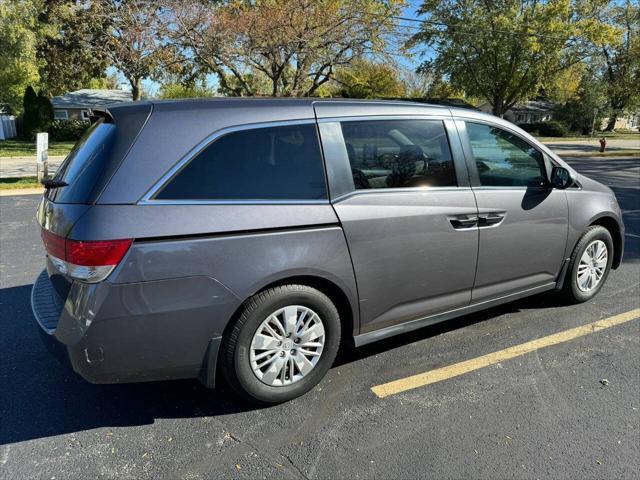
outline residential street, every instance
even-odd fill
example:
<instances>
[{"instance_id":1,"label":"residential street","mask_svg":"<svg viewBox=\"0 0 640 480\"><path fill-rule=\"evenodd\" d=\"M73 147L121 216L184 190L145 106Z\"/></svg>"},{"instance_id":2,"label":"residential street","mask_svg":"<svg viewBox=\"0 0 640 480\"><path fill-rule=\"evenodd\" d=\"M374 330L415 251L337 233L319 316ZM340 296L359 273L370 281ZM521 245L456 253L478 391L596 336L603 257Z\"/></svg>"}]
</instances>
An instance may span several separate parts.
<instances>
[{"instance_id":1,"label":"residential street","mask_svg":"<svg viewBox=\"0 0 640 480\"><path fill-rule=\"evenodd\" d=\"M57 363L42 346L30 308L31 284L44 266L44 252L34 218L38 196L0 196L0 479L135 478L300 478L323 479L348 478L637 478L640 467L640 323L637 319L433 384L380 399L370 389L376 385L468 360L548 335L640 308L640 157L613 157L567 159L577 170L612 187L623 209L626 229L624 262L593 301L573 307L560 304L552 294L542 294L345 353L316 389L301 398L272 408L258 408L240 401L227 387L208 392L196 380L127 385L91 385Z\"/></svg>"}]
</instances>

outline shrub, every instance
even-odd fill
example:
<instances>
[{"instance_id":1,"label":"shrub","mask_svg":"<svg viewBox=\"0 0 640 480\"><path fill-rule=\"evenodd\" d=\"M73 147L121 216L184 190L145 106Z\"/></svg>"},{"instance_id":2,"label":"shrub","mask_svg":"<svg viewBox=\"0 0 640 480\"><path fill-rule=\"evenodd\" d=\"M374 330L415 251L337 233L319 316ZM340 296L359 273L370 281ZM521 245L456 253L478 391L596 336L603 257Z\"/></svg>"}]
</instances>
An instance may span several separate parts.
<instances>
[{"instance_id":1,"label":"shrub","mask_svg":"<svg viewBox=\"0 0 640 480\"><path fill-rule=\"evenodd\" d=\"M81 138L90 125L88 122L77 120L54 120L49 128L50 140L53 141L75 141Z\"/></svg>"},{"instance_id":2,"label":"shrub","mask_svg":"<svg viewBox=\"0 0 640 480\"><path fill-rule=\"evenodd\" d=\"M533 134L550 137L561 137L565 136L569 133L567 126L560 122L556 121L549 121L545 122L538 122L527 124L520 125L520 127L527 132Z\"/></svg>"},{"instance_id":3,"label":"shrub","mask_svg":"<svg viewBox=\"0 0 640 480\"><path fill-rule=\"evenodd\" d=\"M534 134L538 134L539 132L540 122L536 122L536 123L523 124L519 125L520 128L529 133Z\"/></svg>"},{"instance_id":4,"label":"shrub","mask_svg":"<svg viewBox=\"0 0 640 480\"><path fill-rule=\"evenodd\" d=\"M540 126L538 131L541 136L556 137L562 137L568 135L568 129L566 125L557 121L549 121L547 122L541 122Z\"/></svg>"}]
</instances>

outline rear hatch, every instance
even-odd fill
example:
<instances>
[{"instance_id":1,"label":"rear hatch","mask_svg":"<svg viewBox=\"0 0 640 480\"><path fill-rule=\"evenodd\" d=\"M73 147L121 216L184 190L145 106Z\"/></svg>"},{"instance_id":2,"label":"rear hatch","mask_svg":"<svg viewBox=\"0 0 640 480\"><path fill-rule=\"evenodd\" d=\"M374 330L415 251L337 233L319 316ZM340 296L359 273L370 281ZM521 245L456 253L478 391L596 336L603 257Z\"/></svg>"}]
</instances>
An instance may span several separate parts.
<instances>
[{"instance_id":1,"label":"rear hatch","mask_svg":"<svg viewBox=\"0 0 640 480\"><path fill-rule=\"evenodd\" d=\"M38 209L37 217L48 258L47 267L56 292L65 300L73 280L95 282L104 279L113 268L112 263L124 254L122 250L130 244L130 240L97 239L73 238L72 227L82 216L89 215L94 204L99 203L100 195L124 160L151 113L151 104L143 102L124 106L118 106L100 113L83 137L79 140L49 183L52 187L46 189L44 197Z\"/></svg>"}]
</instances>

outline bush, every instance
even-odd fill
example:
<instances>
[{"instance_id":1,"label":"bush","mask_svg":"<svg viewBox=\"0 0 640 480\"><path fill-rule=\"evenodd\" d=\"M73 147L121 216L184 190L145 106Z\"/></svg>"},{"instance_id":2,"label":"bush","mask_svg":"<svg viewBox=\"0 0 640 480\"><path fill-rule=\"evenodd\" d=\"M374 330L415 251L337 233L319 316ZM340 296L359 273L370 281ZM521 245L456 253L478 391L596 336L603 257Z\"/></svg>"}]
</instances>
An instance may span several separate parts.
<instances>
[{"instance_id":1,"label":"bush","mask_svg":"<svg viewBox=\"0 0 640 480\"><path fill-rule=\"evenodd\" d=\"M531 134L536 134L540 136L553 137L561 137L566 136L569 132L567 126L560 122L556 121L549 121L545 122L538 122L520 125L520 128Z\"/></svg>"},{"instance_id":2,"label":"bush","mask_svg":"<svg viewBox=\"0 0 640 480\"><path fill-rule=\"evenodd\" d=\"M49 128L50 140L53 141L75 141L81 138L89 127L90 123L78 120L54 120Z\"/></svg>"},{"instance_id":3,"label":"bush","mask_svg":"<svg viewBox=\"0 0 640 480\"><path fill-rule=\"evenodd\" d=\"M539 129L539 133L541 136L556 137L560 137L567 136L568 132L567 126L557 121L549 121L547 122L541 122Z\"/></svg>"},{"instance_id":4,"label":"bush","mask_svg":"<svg viewBox=\"0 0 640 480\"><path fill-rule=\"evenodd\" d=\"M519 127L525 131L532 134L538 134L539 132L540 122L535 123L523 124L519 125Z\"/></svg>"}]
</instances>

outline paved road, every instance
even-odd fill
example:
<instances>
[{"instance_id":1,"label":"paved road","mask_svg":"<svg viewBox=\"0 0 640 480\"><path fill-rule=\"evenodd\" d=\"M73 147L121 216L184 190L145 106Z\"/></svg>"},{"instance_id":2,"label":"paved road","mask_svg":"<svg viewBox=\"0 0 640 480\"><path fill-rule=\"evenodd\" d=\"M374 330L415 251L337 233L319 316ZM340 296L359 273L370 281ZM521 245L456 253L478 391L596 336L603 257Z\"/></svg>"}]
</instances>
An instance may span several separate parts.
<instances>
[{"instance_id":1,"label":"paved road","mask_svg":"<svg viewBox=\"0 0 640 480\"><path fill-rule=\"evenodd\" d=\"M571 160L575 167L612 186L621 200L627 226L626 259L594 301L578 306L563 306L549 296L537 296L344 354L319 387L300 399L276 407L260 409L240 402L226 389L209 393L194 381L97 387L83 382L52 360L39 342L29 307L30 285L44 263L38 233L32 219L37 197L0 197L0 478L231 478L637 478L640 467L640 321L636 320L441 382L379 400L370 390L372 386L468 359L640 307L640 163L637 158Z\"/></svg>"}]
</instances>

